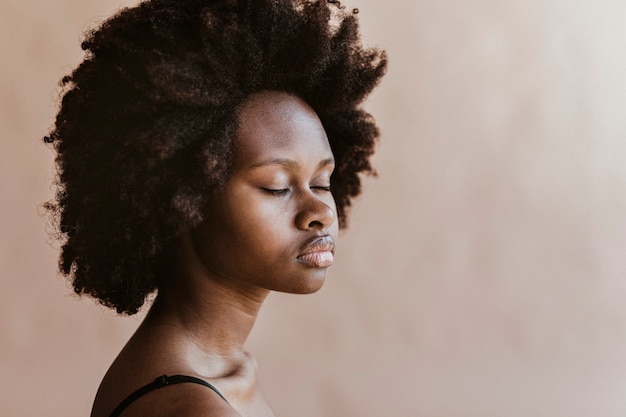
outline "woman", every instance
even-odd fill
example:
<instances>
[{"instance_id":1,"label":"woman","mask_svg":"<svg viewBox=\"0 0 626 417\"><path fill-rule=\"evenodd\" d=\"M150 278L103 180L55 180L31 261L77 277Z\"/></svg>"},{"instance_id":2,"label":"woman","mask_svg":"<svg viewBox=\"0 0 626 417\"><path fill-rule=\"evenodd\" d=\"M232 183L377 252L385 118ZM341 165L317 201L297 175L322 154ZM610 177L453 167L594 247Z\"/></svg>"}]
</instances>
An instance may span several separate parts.
<instances>
[{"instance_id":1,"label":"woman","mask_svg":"<svg viewBox=\"0 0 626 417\"><path fill-rule=\"evenodd\" d=\"M369 161L378 133L372 118L359 105L381 78L387 65L384 52L360 46L355 10L347 12L337 3L322 1L265 0L152 0L121 11L90 33L82 45L87 57L62 83L66 89L53 132L45 139L57 150L58 186L56 201L48 204L64 241L59 270L70 278L77 294L87 294L121 314L135 314L151 294L157 294L146 318L113 363L99 387L91 417L121 416L274 416L257 385L255 362L242 348L269 290L307 294L320 289L332 260L338 228L345 226L347 207L360 190L359 174L371 172Z\"/></svg>"}]
</instances>

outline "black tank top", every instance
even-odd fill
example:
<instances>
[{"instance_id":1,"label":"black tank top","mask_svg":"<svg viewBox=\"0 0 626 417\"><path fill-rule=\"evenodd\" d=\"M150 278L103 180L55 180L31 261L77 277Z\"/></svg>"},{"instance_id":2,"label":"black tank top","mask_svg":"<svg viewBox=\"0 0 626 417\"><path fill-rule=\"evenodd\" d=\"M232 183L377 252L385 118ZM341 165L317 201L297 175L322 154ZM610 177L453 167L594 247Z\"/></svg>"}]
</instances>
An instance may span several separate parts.
<instances>
[{"instance_id":1,"label":"black tank top","mask_svg":"<svg viewBox=\"0 0 626 417\"><path fill-rule=\"evenodd\" d=\"M201 379L195 377L184 375L176 375L170 376L164 375L157 378L152 382L136 390L123 400L114 410L110 415L110 417L117 417L133 402L149 392L163 387L168 385L172 385L182 383L193 383L205 386L212 390L221 397L224 401L228 402L218 390L211 384Z\"/></svg>"}]
</instances>

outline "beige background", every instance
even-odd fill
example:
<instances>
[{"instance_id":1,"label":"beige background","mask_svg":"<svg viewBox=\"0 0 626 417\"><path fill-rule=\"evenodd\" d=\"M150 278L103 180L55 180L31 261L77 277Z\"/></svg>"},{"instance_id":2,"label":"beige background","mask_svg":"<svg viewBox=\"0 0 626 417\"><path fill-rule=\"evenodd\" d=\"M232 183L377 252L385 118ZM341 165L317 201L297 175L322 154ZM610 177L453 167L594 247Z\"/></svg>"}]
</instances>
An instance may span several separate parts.
<instances>
[{"instance_id":1,"label":"beige background","mask_svg":"<svg viewBox=\"0 0 626 417\"><path fill-rule=\"evenodd\" d=\"M366 192L353 212L351 229L341 237L338 260L323 291L311 297L276 295L269 298L248 345L259 361L263 385L279 416L318 417L354 416L495 417L622 417L626 415L626 20L626 3L620 0L462 0L396 1L350 0L350 7L359 7L366 42L386 46L391 57L388 76L367 106L379 119L383 135L376 161L381 178L366 182ZM55 276L57 249L48 239L37 206L51 196L52 154L39 140L54 120L57 81L80 61L80 32L127 2L120 0L0 0L0 118L0 173L2 192L0 219L0 415L15 417L88 415L95 390L109 363L140 320L118 318L87 300L75 301L63 280Z\"/></svg>"}]
</instances>

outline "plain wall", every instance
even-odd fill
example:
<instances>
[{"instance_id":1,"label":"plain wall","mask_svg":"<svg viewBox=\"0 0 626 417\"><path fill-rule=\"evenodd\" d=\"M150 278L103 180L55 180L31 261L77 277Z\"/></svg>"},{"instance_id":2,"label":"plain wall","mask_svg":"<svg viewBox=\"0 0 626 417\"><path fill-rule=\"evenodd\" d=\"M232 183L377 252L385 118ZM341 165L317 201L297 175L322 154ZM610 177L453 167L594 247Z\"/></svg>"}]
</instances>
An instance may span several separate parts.
<instances>
[{"instance_id":1,"label":"plain wall","mask_svg":"<svg viewBox=\"0 0 626 417\"><path fill-rule=\"evenodd\" d=\"M366 106L379 121L383 136L374 160L380 177L365 180L365 191L352 212L351 227L340 237L337 260L322 291L312 296L271 295L247 346L257 359L263 386L278 416L321 417L351 416L498 417L624 417L626 407L626 2L607 0L529 0L518 2L491 0L376 1L346 0L348 7L359 7L365 44L385 46L391 59L387 77ZM53 122L58 98L56 82L81 60L80 34L130 0L0 0L0 177L2 192L0 219L0 415L15 417L88 415L100 378L142 317L120 318L87 299L77 300L56 272L57 245L50 240L38 206L52 196L53 154L40 140Z\"/></svg>"}]
</instances>

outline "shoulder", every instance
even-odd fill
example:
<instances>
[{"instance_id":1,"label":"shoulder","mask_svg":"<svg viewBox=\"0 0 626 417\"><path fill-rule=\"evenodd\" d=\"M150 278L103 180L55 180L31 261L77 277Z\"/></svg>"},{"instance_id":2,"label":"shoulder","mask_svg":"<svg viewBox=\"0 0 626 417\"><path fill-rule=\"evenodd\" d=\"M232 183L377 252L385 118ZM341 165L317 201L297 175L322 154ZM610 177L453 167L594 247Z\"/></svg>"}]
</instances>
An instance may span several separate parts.
<instances>
[{"instance_id":1,"label":"shoulder","mask_svg":"<svg viewBox=\"0 0 626 417\"><path fill-rule=\"evenodd\" d=\"M242 417L239 413L227 402L209 388L199 384L185 383L168 385L152 390L137 398L121 413L119 417L144 417L148 415L154 417L177 417L181 416L190 417ZM109 413L92 415L92 417L108 417L118 404L109 403L107 408Z\"/></svg>"},{"instance_id":2,"label":"shoulder","mask_svg":"<svg viewBox=\"0 0 626 417\"><path fill-rule=\"evenodd\" d=\"M158 417L242 417L231 405L210 389L201 385L195 384L180 384L173 386L165 387L160 390L162 395L159 399L153 398L151 399L147 398L143 410L137 410L137 414L130 414L120 417L143 417L147 415ZM155 397L160 394L155 390Z\"/></svg>"}]
</instances>

